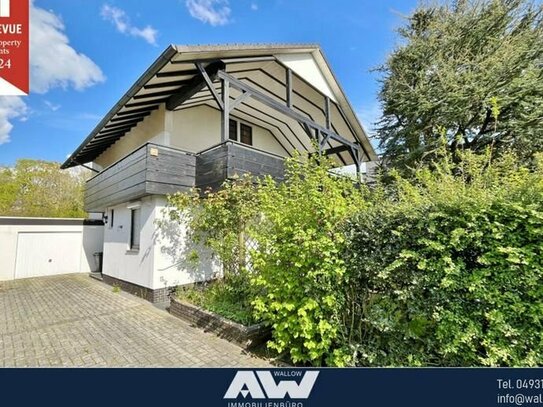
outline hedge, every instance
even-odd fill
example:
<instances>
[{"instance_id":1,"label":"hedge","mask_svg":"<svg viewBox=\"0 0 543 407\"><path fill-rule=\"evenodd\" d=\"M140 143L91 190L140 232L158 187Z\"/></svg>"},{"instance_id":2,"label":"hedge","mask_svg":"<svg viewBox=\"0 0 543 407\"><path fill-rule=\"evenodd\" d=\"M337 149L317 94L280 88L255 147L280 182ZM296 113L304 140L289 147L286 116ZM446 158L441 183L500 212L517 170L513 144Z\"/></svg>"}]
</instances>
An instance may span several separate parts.
<instances>
[{"instance_id":1,"label":"hedge","mask_svg":"<svg viewBox=\"0 0 543 407\"><path fill-rule=\"evenodd\" d=\"M457 166L447 159L432 169L417 170L412 181L396 176L391 185L377 187L373 195L373 205L352 217L346 228L349 243L345 252L348 265L346 291L349 299L343 314L343 330L356 364L370 366L532 366L543 364L543 172L541 167L532 170L517 166L514 156L506 156L490 162L489 154L480 156L467 154Z\"/></svg>"}]
</instances>

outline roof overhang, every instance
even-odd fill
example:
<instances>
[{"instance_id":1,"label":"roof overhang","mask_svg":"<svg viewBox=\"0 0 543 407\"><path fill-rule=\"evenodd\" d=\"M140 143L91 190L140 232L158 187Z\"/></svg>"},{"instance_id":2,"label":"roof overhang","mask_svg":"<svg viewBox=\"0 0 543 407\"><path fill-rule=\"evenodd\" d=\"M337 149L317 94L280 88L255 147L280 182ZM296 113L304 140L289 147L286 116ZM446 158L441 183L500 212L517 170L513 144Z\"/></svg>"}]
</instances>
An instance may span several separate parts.
<instances>
[{"instance_id":1,"label":"roof overhang","mask_svg":"<svg viewBox=\"0 0 543 407\"><path fill-rule=\"evenodd\" d=\"M377 157L364 130L319 46L315 45L231 45L209 46L178 46L170 45L134 84L97 125L89 135L60 167L67 168L91 162L143 120L162 104L171 105L172 98L180 94L187 94L187 88L194 85L202 75L197 66L198 64L208 66L219 63L224 69L223 75L229 72L239 79L251 81L251 75L266 75L280 83L276 76L272 76L268 70L277 75L285 66L278 60L277 55L294 54L311 54L329 86L334 96L332 104L337 116L347 125L350 141L360 146L364 154L364 160L375 160ZM196 88L190 92L186 101L188 105L206 104L212 107L217 96L212 88L214 84L206 87ZM277 123L275 119L263 120L263 115L272 116L262 110L259 117L254 119L276 128L282 133L282 126L288 127L293 134L301 130L291 128L296 126L288 120ZM329 151L339 151L339 146L332 140L328 140ZM315 103L307 98L308 109L314 109ZM336 152L343 163L347 163L348 157L342 157L340 152ZM301 86L307 87L302 78L296 78ZM240 115L250 116L250 111L240 111ZM307 142L303 141L304 147L308 151ZM235 69L242 66L247 69ZM292 143L293 149L298 147ZM313 91L318 94L318 90Z\"/></svg>"}]
</instances>

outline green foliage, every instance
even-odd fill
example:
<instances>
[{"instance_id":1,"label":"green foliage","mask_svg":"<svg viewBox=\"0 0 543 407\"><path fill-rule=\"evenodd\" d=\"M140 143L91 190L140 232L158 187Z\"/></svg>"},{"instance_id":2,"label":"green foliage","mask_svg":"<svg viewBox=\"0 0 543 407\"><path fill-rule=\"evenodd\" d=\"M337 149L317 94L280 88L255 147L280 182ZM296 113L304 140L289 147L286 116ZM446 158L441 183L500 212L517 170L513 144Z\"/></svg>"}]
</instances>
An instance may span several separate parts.
<instances>
[{"instance_id":1,"label":"green foliage","mask_svg":"<svg viewBox=\"0 0 543 407\"><path fill-rule=\"evenodd\" d=\"M177 290L177 296L181 299L213 312L225 318L244 325L249 326L258 322L253 315L251 304L252 297L250 292L246 291L248 276L244 275L230 275L224 279L211 282L198 287Z\"/></svg>"},{"instance_id":2,"label":"green foliage","mask_svg":"<svg viewBox=\"0 0 543 407\"><path fill-rule=\"evenodd\" d=\"M484 154L465 152L456 158L443 147L435 155L435 161L405 177L392 170L389 183L377 183L371 191L330 173L330 163L320 156L309 159L298 157L287 161L285 181L277 184L269 177L259 182L246 177L226 184L222 192L177 196L172 201L171 216L185 220L193 237L214 250L226 261L225 279L202 290L190 290L181 295L193 302L238 322L265 321L273 327L273 339L268 345L277 352L288 354L293 362L313 365L416 366L534 366L543 362L543 166L535 164L529 168L522 165L514 154L503 153L500 158L492 159L490 149ZM188 257L198 262L198 256L189 252ZM247 240L253 243L252 249L247 249Z\"/></svg>"},{"instance_id":3,"label":"green foliage","mask_svg":"<svg viewBox=\"0 0 543 407\"><path fill-rule=\"evenodd\" d=\"M82 171L78 172L61 170L58 163L25 159L17 160L15 168L0 168L0 215L7 216L54 217L85 217L86 213L83 209L83 191L85 178L87 173Z\"/></svg>"},{"instance_id":4,"label":"green foliage","mask_svg":"<svg viewBox=\"0 0 543 407\"><path fill-rule=\"evenodd\" d=\"M363 204L362 193L350 179L330 174L331 163L322 158L300 159L296 157L286 162L286 177L283 183L277 184L269 178L258 187L257 194L261 219L251 235L258 243L258 250L251 252L255 271L252 281L257 288L254 303L256 315L273 326L273 339L268 345L279 352L288 352L293 361L320 365L326 362L331 365L343 365L348 362L342 349L339 314L344 304L342 288L345 276L345 265L341 254L345 241L341 226L352 213Z\"/></svg>"},{"instance_id":5,"label":"green foliage","mask_svg":"<svg viewBox=\"0 0 543 407\"><path fill-rule=\"evenodd\" d=\"M177 221L187 226L191 238L213 250L224 265L225 279L201 290L190 290L182 294L189 300L229 318L244 322L248 320L246 304L252 303L254 309L253 320L263 320L273 326L273 339L268 345L275 350L288 353L294 362L343 365L349 362L348 355L343 352L339 316L343 301L341 287L345 271L345 264L341 257L342 249L345 241L341 226L346 220L363 202L361 189L357 189L353 181L330 173L331 163L322 157L306 158L297 156L286 161L285 181L278 184L269 177L259 182L248 176L227 182L219 192L177 194L169 198L168 219Z\"/></svg>"},{"instance_id":6,"label":"green foliage","mask_svg":"<svg viewBox=\"0 0 543 407\"><path fill-rule=\"evenodd\" d=\"M495 151L501 152L512 148L523 161L531 160L533 153L543 149L543 42L543 4L532 4L530 0L463 0L419 7L409 18L406 25L398 30L402 41L379 70L383 74L380 95L383 111L382 120L378 123L377 136L387 162L399 168L435 158L433 154L439 146L441 134L445 134L450 151L465 150L484 152L486 147L492 145Z\"/></svg>"},{"instance_id":7,"label":"green foliage","mask_svg":"<svg viewBox=\"0 0 543 407\"><path fill-rule=\"evenodd\" d=\"M186 225L189 233L189 239L196 243L202 243L209 248L219 257L225 273L233 275L243 273L246 267L248 253L246 249L247 229L254 220L258 210L258 205L255 201L255 188L251 176L245 176L232 180L227 180L218 191L214 192L210 190L203 192L197 189L192 190L191 193L177 193L168 197L167 219ZM192 263L198 262L198 253L193 250L188 255L186 260Z\"/></svg>"},{"instance_id":8,"label":"green foliage","mask_svg":"<svg viewBox=\"0 0 543 407\"><path fill-rule=\"evenodd\" d=\"M392 185L378 187L372 198L373 204L352 219L347 229L348 245L347 301L343 316L344 328L359 365L534 366L543 364L543 171L541 165L534 173L519 165L515 155L506 155L490 164L490 155L464 154L461 164L454 164L448 154L434 166L435 170L419 169L411 182L396 175Z\"/></svg>"},{"instance_id":9,"label":"green foliage","mask_svg":"<svg viewBox=\"0 0 543 407\"><path fill-rule=\"evenodd\" d=\"M200 261L200 255L196 247L203 245L216 255L222 266L223 280L189 290L180 290L179 295L186 300L234 321L247 325L254 322L250 304L254 295L247 269L249 256L247 248L248 229L257 216L258 206L255 201L255 186L251 177L247 175L240 178L226 181L218 191L207 190L203 192L195 188L189 193L177 193L169 197L165 220L158 224L166 233L173 222L187 229L187 238L193 245L180 261L184 261L191 267L197 267Z\"/></svg>"},{"instance_id":10,"label":"green foliage","mask_svg":"<svg viewBox=\"0 0 543 407\"><path fill-rule=\"evenodd\" d=\"M13 170L9 168L0 168L0 214L5 216L9 214L14 206L17 196L17 185L15 181L15 175Z\"/></svg>"}]
</instances>

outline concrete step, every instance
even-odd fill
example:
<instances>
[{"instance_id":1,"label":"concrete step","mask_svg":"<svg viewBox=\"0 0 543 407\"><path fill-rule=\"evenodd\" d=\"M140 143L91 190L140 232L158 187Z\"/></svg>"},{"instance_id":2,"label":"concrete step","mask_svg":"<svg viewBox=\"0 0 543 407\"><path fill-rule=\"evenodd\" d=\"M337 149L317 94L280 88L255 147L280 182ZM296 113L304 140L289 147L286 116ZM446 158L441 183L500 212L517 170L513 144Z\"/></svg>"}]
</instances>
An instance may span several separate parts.
<instances>
[{"instance_id":1,"label":"concrete step","mask_svg":"<svg viewBox=\"0 0 543 407\"><path fill-rule=\"evenodd\" d=\"M90 277L100 281L103 281L103 278L101 273L97 272L92 272L88 274Z\"/></svg>"}]
</instances>

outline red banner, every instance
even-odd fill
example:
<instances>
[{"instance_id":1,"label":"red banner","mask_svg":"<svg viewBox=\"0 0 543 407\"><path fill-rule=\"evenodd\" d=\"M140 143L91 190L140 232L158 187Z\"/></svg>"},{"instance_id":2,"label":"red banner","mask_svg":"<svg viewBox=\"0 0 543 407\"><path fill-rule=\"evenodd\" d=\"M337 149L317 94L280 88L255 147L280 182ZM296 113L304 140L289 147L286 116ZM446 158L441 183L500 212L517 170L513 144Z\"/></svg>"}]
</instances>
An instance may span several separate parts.
<instances>
[{"instance_id":1,"label":"red banner","mask_svg":"<svg viewBox=\"0 0 543 407\"><path fill-rule=\"evenodd\" d=\"M30 0L0 0L0 95L27 95L29 92L29 4Z\"/></svg>"}]
</instances>

